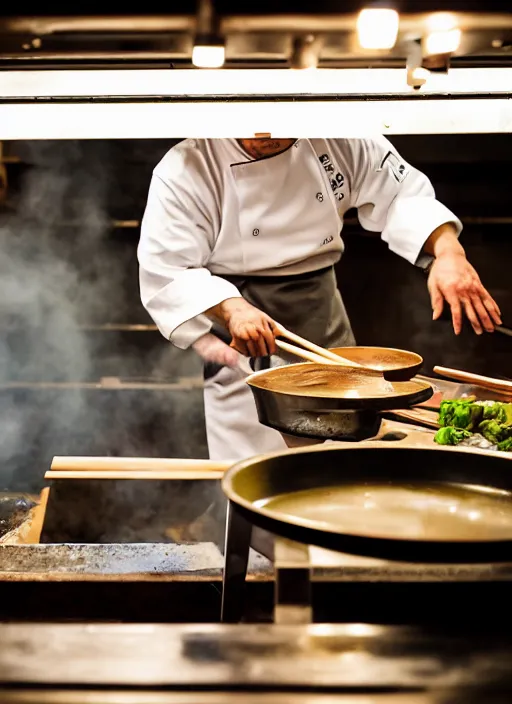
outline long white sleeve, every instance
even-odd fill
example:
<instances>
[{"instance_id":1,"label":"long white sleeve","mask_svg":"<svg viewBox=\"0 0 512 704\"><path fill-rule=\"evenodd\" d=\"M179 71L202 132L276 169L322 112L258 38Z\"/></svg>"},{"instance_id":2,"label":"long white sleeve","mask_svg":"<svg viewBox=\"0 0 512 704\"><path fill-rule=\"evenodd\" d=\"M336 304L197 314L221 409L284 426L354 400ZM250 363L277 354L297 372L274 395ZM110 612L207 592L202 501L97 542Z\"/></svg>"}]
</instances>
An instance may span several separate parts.
<instances>
[{"instance_id":1,"label":"long white sleeve","mask_svg":"<svg viewBox=\"0 0 512 704\"><path fill-rule=\"evenodd\" d=\"M148 200L141 227L141 235L138 250L141 298L143 304L162 334L180 348L186 348L211 329L211 322L203 315L204 311L229 298L240 296L237 288L222 278L212 275L207 267L214 245L214 218L215 204L212 196L207 189L200 193L201 178L195 178L197 172L178 149L166 156L173 161L166 164L164 177L155 169L149 190Z\"/></svg>"},{"instance_id":2,"label":"long white sleeve","mask_svg":"<svg viewBox=\"0 0 512 704\"><path fill-rule=\"evenodd\" d=\"M428 238L437 227L449 222L454 224L459 235L462 230L462 223L449 209L437 200L431 183L425 175L404 161L388 140L385 137L358 141L357 150L354 154L355 168L355 177L352 189L352 205L358 209L358 215L361 225L369 231L381 232L382 239L386 242L391 250L417 266L425 266L432 260L430 256L422 253L423 246Z\"/></svg>"}]
</instances>

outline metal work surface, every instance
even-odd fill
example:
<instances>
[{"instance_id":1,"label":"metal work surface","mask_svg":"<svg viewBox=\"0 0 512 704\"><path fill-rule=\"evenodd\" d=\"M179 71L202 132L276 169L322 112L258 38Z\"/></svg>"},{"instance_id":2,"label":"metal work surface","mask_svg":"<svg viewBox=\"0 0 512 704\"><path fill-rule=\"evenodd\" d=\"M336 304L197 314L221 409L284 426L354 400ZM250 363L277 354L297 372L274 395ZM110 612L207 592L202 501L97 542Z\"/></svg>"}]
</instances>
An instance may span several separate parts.
<instances>
[{"instance_id":1,"label":"metal work surface","mask_svg":"<svg viewBox=\"0 0 512 704\"><path fill-rule=\"evenodd\" d=\"M481 634L473 638L468 634L448 635L430 634L419 629L381 627L362 624L294 626L153 625L107 625L9 624L0 626L0 683L57 686L112 686L221 688L298 689L306 687L319 690L333 688L364 692L398 690L427 690L438 688L499 686L512 692L512 673L510 666L512 638Z\"/></svg>"},{"instance_id":2,"label":"metal work surface","mask_svg":"<svg viewBox=\"0 0 512 704\"><path fill-rule=\"evenodd\" d=\"M140 544L111 544L89 545L77 544L55 545L0 545L0 581L27 580L60 581L118 580L122 581L203 580L221 580L224 558L213 542L185 545L144 543ZM349 582L431 582L512 581L512 564L446 565L402 563L352 556L311 547L310 554L313 570L313 580ZM256 552L251 551L248 574L249 580L270 580L273 575L272 564Z\"/></svg>"},{"instance_id":3,"label":"metal work surface","mask_svg":"<svg viewBox=\"0 0 512 704\"><path fill-rule=\"evenodd\" d=\"M27 580L59 581L118 580L123 581L204 580L220 580L223 566L223 556L213 543L203 543L180 545L165 543L145 544L118 544L12 545L0 546L0 581ZM267 560L252 551L251 556L251 576L257 578L269 573L271 569Z\"/></svg>"}]
</instances>

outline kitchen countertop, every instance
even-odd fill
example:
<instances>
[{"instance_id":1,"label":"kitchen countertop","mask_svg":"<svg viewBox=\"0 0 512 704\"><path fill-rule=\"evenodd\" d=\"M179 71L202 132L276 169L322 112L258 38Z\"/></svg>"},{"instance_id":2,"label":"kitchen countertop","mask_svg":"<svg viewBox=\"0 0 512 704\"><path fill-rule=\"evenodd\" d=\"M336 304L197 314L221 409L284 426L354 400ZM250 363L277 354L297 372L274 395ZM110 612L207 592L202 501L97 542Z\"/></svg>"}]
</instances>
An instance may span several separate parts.
<instances>
[{"instance_id":1,"label":"kitchen countertop","mask_svg":"<svg viewBox=\"0 0 512 704\"><path fill-rule=\"evenodd\" d=\"M283 691L370 695L389 694L431 694L434 698L402 699L411 702L493 702L509 701L512 694L512 636L480 633L472 638L470 632L436 633L417 628L371 626L363 624L293 626L200 624L196 625L115 624L1 624L0 629L0 687L7 689L11 686L91 688L113 687L136 688L224 691ZM473 694L491 689L505 698L472 699ZM129 697L117 701L138 701ZM375 700L364 698L364 704Z\"/></svg>"},{"instance_id":2,"label":"kitchen countertop","mask_svg":"<svg viewBox=\"0 0 512 704\"><path fill-rule=\"evenodd\" d=\"M0 582L25 581L119 581L123 582L202 581L218 581L222 580L223 556L214 543L202 543L183 545L145 543L141 544L111 544L89 545L76 544L56 545L12 545L0 546ZM501 582L512 581L512 563L471 565L433 565L392 562L352 556L312 547L310 552L313 568L312 581L343 582ZM273 579L273 569L271 563L252 550L248 576L250 581L268 581Z\"/></svg>"}]
</instances>

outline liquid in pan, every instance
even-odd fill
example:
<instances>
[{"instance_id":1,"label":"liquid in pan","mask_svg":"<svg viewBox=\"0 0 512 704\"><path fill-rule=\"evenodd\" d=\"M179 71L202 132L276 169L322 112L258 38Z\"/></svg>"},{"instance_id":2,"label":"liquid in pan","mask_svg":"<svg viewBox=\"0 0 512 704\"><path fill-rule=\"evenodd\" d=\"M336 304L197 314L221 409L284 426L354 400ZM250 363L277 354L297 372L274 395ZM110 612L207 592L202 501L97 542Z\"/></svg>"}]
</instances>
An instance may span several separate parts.
<instances>
[{"instance_id":1,"label":"liquid in pan","mask_svg":"<svg viewBox=\"0 0 512 704\"><path fill-rule=\"evenodd\" d=\"M371 537L419 540L496 540L512 538L512 494L499 490L491 490L486 487L450 484L439 482L418 482L403 484L369 482L360 484L352 483L331 487L325 487L279 495L260 502L259 506L286 517L295 518L319 529Z\"/></svg>"},{"instance_id":2,"label":"liquid in pan","mask_svg":"<svg viewBox=\"0 0 512 704\"><path fill-rule=\"evenodd\" d=\"M277 393L283 393L304 396L356 399L367 399L410 395L422 390L427 386L424 382L417 381L399 382L388 382L382 375L370 370L364 370L308 363L309 364L296 364L274 368L249 379L251 385Z\"/></svg>"}]
</instances>

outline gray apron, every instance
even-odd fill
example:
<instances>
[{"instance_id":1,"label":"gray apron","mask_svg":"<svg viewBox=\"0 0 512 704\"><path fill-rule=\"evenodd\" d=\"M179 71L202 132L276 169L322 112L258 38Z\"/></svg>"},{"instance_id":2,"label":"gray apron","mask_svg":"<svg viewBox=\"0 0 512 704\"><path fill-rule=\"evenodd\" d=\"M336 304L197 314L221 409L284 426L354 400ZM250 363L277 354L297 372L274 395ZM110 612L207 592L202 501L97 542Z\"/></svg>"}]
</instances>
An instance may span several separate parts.
<instances>
[{"instance_id":1,"label":"gray apron","mask_svg":"<svg viewBox=\"0 0 512 704\"><path fill-rule=\"evenodd\" d=\"M337 286L334 268L330 268L302 275L281 277L225 277L235 285L246 300L295 333L325 347L352 346L355 342L348 317ZM285 451L289 445L280 433L259 423L252 393L245 380L252 370L298 361L296 357L285 359L282 352L278 358L251 360L252 366L246 358L240 357L240 367L233 369L209 363L205 365L204 397L206 426L210 459L237 461L260 454ZM260 552L272 560L274 539L270 533L254 528L251 545ZM218 485L216 497L208 512L218 512L220 506L225 506L225 500ZM229 343L229 335L218 330L216 334Z\"/></svg>"},{"instance_id":2,"label":"gray apron","mask_svg":"<svg viewBox=\"0 0 512 704\"><path fill-rule=\"evenodd\" d=\"M352 346L356 344L350 324L336 281L334 268L330 267L318 271L289 276L222 276L236 286L245 300L264 312L291 331L323 347ZM279 359L275 360L261 359L251 360L251 368L257 370L285 362L297 362L301 360L280 351ZM211 363L205 363L205 379L213 378L223 367ZM230 340L229 335L215 326L214 333L229 344Z\"/></svg>"}]
</instances>

